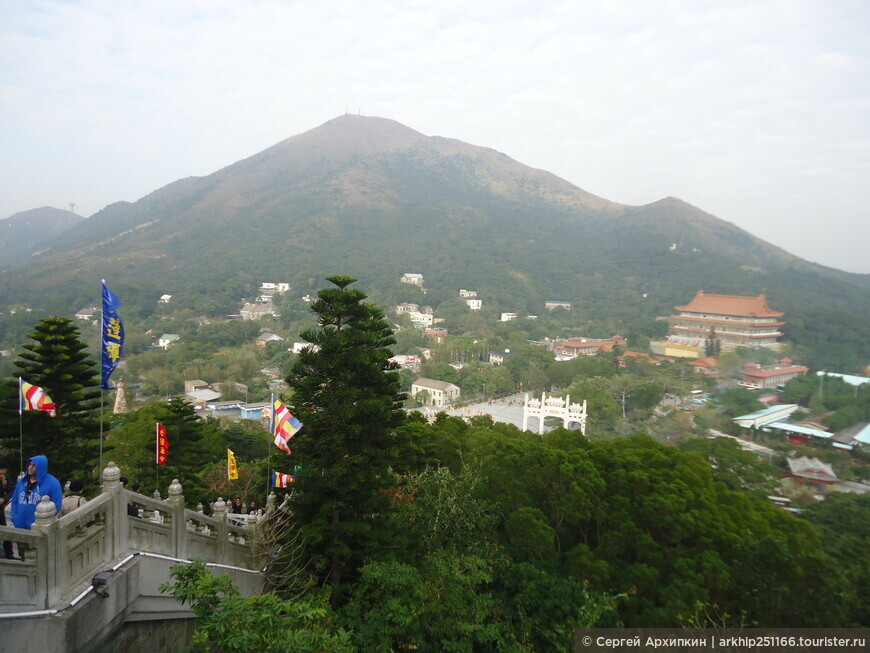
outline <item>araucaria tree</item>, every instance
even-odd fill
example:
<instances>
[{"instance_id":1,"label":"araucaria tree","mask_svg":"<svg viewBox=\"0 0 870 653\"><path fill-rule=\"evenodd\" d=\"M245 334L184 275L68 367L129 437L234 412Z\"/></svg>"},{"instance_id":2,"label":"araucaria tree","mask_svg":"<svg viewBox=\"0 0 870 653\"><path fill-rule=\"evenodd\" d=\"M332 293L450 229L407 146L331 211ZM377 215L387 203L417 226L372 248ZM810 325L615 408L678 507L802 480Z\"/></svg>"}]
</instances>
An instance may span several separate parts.
<instances>
[{"instance_id":1,"label":"araucaria tree","mask_svg":"<svg viewBox=\"0 0 870 653\"><path fill-rule=\"evenodd\" d=\"M401 459L404 443L398 428L403 422L399 376L389 361L393 353L387 348L396 342L380 308L365 302L365 292L347 288L357 280L339 275L327 278L335 287L322 290L311 307L317 317L319 327L303 332L302 339L315 345L302 351L287 380L292 390L292 403L304 427L290 443L293 452L288 463L300 466L291 499L292 514L303 535L305 554L301 559L311 561L310 571L318 581L332 586L332 604L340 603L343 584L356 577L358 569L389 540L391 502L385 490L397 484L390 467Z\"/></svg>"},{"instance_id":2,"label":"araucaria tree","mask_svg":"<svg viewBox=\"0 0 870 653\"><path fill-rule=\"evenodd\" d=\"M17 374L27 382L42 387L56 404L57 417L51 418L43 413L24 413L23 420L24 458L39 454L49 455L51 473L63 481L72 478L85 476L97 462L99 445L99 429L96 412L100 397L98 370L93 360L89 358L86 344L79 340L79 329L67 318L51 317L40 320L29 337L33 342L24 344L18 360L13 363L18 369ZM7 449L18 450L16 437L14 443L7 439Z\"/></svg>"}]
</instances>

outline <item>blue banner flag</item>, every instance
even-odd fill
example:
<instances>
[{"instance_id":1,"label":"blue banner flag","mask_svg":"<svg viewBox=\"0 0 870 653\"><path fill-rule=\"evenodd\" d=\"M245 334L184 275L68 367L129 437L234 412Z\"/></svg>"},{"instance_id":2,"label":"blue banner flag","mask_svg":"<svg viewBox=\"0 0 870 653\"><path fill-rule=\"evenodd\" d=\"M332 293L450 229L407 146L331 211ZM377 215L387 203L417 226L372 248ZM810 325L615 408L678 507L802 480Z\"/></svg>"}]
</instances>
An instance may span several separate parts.
<instances>
[{"instance_id":1,"label":"blue banner flag","mask_svg":"<svg viewBox=\"0 0 870 653\"><path fill-rule=\"evenodd\" d=\"M101 387L105 390L112 389L109 385L109 378L117 366L122 353L124 340L124 328L118 313L121 303L117 296L106 286L105 280L102 280L102 298L103 302L102 311L102 378Z\"/></svg>"}]
</instances>

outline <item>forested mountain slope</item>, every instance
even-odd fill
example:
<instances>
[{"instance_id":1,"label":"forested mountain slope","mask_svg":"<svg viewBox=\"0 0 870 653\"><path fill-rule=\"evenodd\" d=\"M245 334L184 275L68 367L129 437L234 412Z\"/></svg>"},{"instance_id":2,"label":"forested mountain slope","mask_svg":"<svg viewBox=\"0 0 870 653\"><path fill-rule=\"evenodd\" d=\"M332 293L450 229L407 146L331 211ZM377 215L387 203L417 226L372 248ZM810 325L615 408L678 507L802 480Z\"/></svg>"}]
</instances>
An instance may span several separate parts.
<instances>
[{"instance_id":1,"label":"forested mountain slope","mask_svg":"<svg viewBox=\"0 0 870 653\"><path fill-rule=\"evenodd\" d=\"M666 315L701 289L714 293L767 294L772 306L787 313L790 334L818 344L835 344L843 331L869 341L865 317L870 316L869 276L850 274L806 262L676 198L632 208L597 197L545 171L529 168L496 151L441 137L428 137L389 119L344 115L205 177L181 179L133 203L114 203L49 243L51 248L19 270L6 270L0 292L0 304L23 302L75 309L100 278L108 278L133 302L152 302L165 291L207 313L210 305L216 313L267 279L290 281L299 295L321 286L321 278L338 272L358 277L375 298L395 298L398 278L405 272L422 272L429 288L451 293L464 286L478 290L489 308L539 314L544 299L570 300L586 321L618 316L620 320Z\"/></svg>"}]
</instances>

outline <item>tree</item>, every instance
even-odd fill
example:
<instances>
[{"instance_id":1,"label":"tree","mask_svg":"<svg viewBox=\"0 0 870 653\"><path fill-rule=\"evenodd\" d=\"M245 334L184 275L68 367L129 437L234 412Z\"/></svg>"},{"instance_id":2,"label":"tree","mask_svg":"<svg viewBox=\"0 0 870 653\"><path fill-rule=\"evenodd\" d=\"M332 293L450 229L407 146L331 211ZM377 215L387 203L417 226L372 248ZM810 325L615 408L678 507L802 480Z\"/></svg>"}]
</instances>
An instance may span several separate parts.
<instances>
[{"instance_id":1,"label":"tree","mask_svg":"<svg viewBox=\"0 0 870 653\"><path fill-rule=\"evenodd\" d=\"M98 371L94 361L88 357L87 346L80 340L78 328L68 318L50 317L40 321L29 336L34 342L22 345L23 350L14 364L18 370L17 375L29 383L42 387L55 403L58 416L53 419L44 414L26 413L22 416L23 432L25 436L25 457L42 453L50 457L51 472L61 480L83 475L97 464L100 432L95 413L100 397ZM11 450L18 449L17 433L13 436L7 431L4 444Z\"/></svg>"},{"instance_id":2,"label":"tree","mask_svg":"<svg viewBox=\"0 0 870 653\"><path fill-rule=\"evenodd\" d=\"M316 346L303 349L286 381L292 390L292 403L304 427L291 442L293 463L300 466L291 503L292 511L304 537L306 557L311 559L309 571L319 580L333 587L332 599L335 604L341 603L342 583L362 566L377 550L388 533L387 523L392 504L383 490L396 484L390 466L401 460L407 448L399 428L404 420L398 374L389 360L393 353L387 348L394 343L392 333L379 308L363 301L367 296L361 291L347 288L356 280L342 275L328 278L334 287L321 290L311 306L319 327L303 332L300 337Z\"/></svg>"},{"instance_id":3,"label":"tree","mask_svg":"<svg viewBox=\"0 0 870 653\"><path fill-rule=\"evenodd\" d=\"M196 617L196 625L191 650L236 652L255 651L338 652L351 651L349 633L332 625L333 620L323 595L283 600L274 592L242 598L239 590L226 573L215 578L201 560L188 565L171 567L170 574L173 582L160 585L160 592L170 593L183 604L188 604Z\"/></svg>"},{"instance_id":4,"label":"tree","mask_svg":"<svg viewBox=\"0 0 870 653\"><path fill-rule=\"evenodd\" d=\"M214 421L200 419L193 407L180 398L174 398L168 402L159 402L128 413L112 417L112 427L107 436L108 453L127 477L143 481L146 487L152 487L155 474L155 450L156 424L160 422L166 429L170 445L167 465L158 470L163 493L173 478L177 478L183 485L186 499L194 504L206 494L198 473L209 463L225 459L225 441L220 435ZM240 458L246 458L245 452L239 449Z\"/></svg>"}]
</instances>

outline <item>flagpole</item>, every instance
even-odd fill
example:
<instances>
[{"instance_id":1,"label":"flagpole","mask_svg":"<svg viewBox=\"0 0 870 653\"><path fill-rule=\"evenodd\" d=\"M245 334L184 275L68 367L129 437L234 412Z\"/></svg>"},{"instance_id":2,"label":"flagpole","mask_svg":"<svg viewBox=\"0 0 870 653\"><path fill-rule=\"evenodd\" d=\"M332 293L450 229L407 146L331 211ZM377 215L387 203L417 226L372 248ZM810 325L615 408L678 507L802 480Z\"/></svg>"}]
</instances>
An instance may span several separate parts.
<instances>
[{"instance_id":1,"label":"flagpole","mask_svg":"<svg viewBox=\"0 0 870 653\"><path fill-rule=\"evenodd\" d=\"M267 452L267 472L266 495L267 500L270 493L271 475L271 448L274 437L275 421L275 407L274 409L275 400L274 393L271 394L270 411L270 433Z\"/></svg>"},{"instance_id":2,"label":"flagpole","mask_svg":"<svg viewBox=\"0 0 870 653\"><path fill-rule=\"evenodd\" d=\"M99 464L98 473L100 480L100 488L103 488L102 473L104 468L103 463L103 433L104 391L103 386L105 385L103 377L102 366L102 351L104 346L103 342L106 332L106 310L105 301L103 295L103 289L105 286L105 280L101 279L100 303L101 307L101 328L100 332L101 344L101 382L100 387L101 391L100 414L99 441Z\"/></svg>"},{"instance_id":3,"label":"flagpole","mask_svg":"<svg viewBox=\"0 0 870 653\"><path fill-rule=\"evenodd\" d=\"M19 397L18 395L19 403L19 438L20 442L19 455L20 456L19 467L20 471L24 471L23 466L23 424L22 379L23 378L19 377Z\"/></svg>"},{"instance_id":4,"label":"flagpole","mask_svg":"<svg viewBox=\"0 0 870 653\"><path fill-rule=\"evenodd\" d=\"M102 489L103 483L102 483L103 457L103 422L104 400L104 391L101 385L100 421L99 438L100 439L99 454L99 467L98 471L100 479L100 486Z\"/></svg>"}]
</instances>

